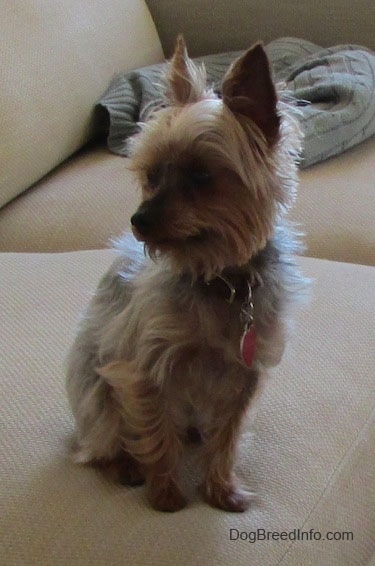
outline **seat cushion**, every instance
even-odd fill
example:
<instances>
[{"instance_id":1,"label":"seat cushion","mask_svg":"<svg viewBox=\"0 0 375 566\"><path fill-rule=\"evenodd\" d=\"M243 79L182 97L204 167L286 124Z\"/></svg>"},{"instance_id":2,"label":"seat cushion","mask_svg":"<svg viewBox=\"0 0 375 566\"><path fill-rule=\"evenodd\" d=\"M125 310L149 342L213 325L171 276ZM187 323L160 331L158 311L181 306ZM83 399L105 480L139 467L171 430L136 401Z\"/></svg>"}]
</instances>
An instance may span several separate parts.
<instances>
[{"instance_id":1,"label":"seat cushion","mask_svg":"<svg viewBox=\"0 0 375 566\"><path fill-rule=\"evenodd\" d=\"M105 565L204 564L227 565L229 556L231 563L241 565L255 564L296 566L312 564L367 564L373 550L375 425L374 421L375 313L375 268L303 258L301 262L304 272L315 279L311 301L299 318L294 337L280 366L274 370L261 399L254 424L245 426L239 448L237 468L243 483L259 495L247 513L236 515L210 508L195 495L186 509L173 515L155 512L148 506L143 488L119 487L106 482L96 470L71 464L68 457L73 431L73 423L64 392L63 360L73 339L76 320L103 272L112 260L113 252L105 250L57 254L0 254L0 308L2 321L0 401L1 405L0 450L2 461L1 469L0 562L9 566L25 564L76 565ZM252 542L252 532L259 528L275 533L286 532L282 539ZM349 540L324 541L328 532L353 533ZM320 534L322 539L291 541L302 532Z\"/></svg>"},{"instance_id":2,"label":"seat cushion","mask_svg":"<svg viewBox=\"0 0 375 566\"><path fill-rule=\"evenodd\" d=\"M130 212L135 211L140 195L131 174L127 169L128 160L108 153L107 149L97 149L93 151L84 151L66 162L31 189L10 203L0 211L0 251L52 252L67 251L81 249L100 249L106 247L109 239L118 235L129 226Z\"/></svg>"},{"instance_id":3,"label":"seat cushion","mask_svg":"<svg viewBox=\"0 0 375 566\"><path fill-rule=\"evenodd\" d=\"M291 214L291 218L300 223L306 234L307 255L339 261L358 263L375 266L375 200L374 196L375 148L375 136L371 139L339 156L301 172L301 182L296 204Z\"/></svg>"}]
</instances>

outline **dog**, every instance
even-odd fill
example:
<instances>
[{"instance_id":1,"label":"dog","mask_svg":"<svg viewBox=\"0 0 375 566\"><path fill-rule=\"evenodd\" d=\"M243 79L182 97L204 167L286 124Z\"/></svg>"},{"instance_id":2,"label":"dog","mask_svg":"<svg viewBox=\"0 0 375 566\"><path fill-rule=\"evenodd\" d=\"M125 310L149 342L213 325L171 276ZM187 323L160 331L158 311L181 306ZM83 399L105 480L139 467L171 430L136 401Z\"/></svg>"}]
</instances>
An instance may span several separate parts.
<instances>
[{"instance_id":1,"label":"dog","mask_svg":"<svg viewBox=\"0 0 375 566\"><path fill-rule=\"evenodd\" d=\"M305 284L295 261L301 244L284 217L295 199L301 136L293 109L278 93L272 79L269 62L261 42L254 45L232 64L222 82L221 97L206 83L205 70L190 59L181 35L166 73L166 107L155 113L131 142L131 168L142 188L143 200L131 219L133 233L122 236L115 244L119 256L100 283L81 322L68 362L67 390L77 429L74 461L99 467L109 476L131 486L146 483L146 494L153 509L172 512L182 509L187 502L179 484L185 444L199 444L203 499L210 505L227 511L242 512L250 506L251 494L242 488L234 472L236 446L243 417L262 385L268 368L280 363L287 338L292 309Z\"/></svg>"}]
</instances>

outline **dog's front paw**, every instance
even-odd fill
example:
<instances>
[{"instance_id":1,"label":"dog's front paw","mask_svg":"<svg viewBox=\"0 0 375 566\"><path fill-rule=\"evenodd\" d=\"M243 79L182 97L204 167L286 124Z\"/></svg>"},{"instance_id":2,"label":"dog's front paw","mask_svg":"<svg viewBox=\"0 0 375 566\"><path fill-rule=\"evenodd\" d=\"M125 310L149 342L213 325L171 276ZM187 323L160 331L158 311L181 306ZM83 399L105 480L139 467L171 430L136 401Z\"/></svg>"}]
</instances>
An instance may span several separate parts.
<instances>
[{"instance_id":1,"label":"dog's front paw","mask_svg":"<svg viewBox=\"0 0 375 566\"><path fill-rule=\"evenodd\" d=\"M166 512L174 512L180 510L186 506L187 501L181 492L178 486L174 481L169 481L168 483L161 481L159 484L156 477L148 486L148 499L152 507L156 510Z\"/></svg>"},{"instance_id":2,"label":"dog's front paw","mask_svg":"<svg viewBox=\"0 0 375 566\"><path fill-rule=\"evenodd\" d=\"M244 512L249 506L255 495L237 486L230 483L226 484L207 482L206 483L203 488L204 497L207 503L212 506L230 512Z\"/></svg>"},{"instance_id":3,"label":"dog's front paw","mask_svg":"<svg viewBox=\"0 0 375 566\"><path fill-rule=\"evenodd\" d=\"M138 463L127 453L123 452L112 459L105 459L93 461L93 465L101 470L110 481L124 485L135 487L143 484L145 480L144 475Z\"/></svg>"}]
</instances>

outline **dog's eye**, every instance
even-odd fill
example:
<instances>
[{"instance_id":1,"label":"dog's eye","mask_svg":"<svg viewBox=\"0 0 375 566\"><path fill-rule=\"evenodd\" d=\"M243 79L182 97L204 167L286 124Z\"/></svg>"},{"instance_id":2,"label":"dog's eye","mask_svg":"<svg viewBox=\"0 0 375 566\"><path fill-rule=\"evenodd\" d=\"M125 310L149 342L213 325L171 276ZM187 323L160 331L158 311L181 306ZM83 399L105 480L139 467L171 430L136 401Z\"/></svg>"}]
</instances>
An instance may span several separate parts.
<instances>
[{"instance_id":1,"label":"dog's eye","mask_svg":"<svg viewBox=\"0 0 375 566\"><path fill-rule=\"evenodd\" d=\"M193 183L199 185L203 185L207 184L212 180L212 176L210 172L204 169L190 169L189 172L189 176Z\"/></svg>"},{"instance_id":2,"label":"dog's eye","mask_svg":"<svg viewBox=\"0 0 375 566\"><path fill-rule=\"evenodd\" d=\"M159 169L155 169L147 172L147 180L149 187L153 189L157 188L160 182L161 174L160 170Z\"/></svg>"}]
</instances>

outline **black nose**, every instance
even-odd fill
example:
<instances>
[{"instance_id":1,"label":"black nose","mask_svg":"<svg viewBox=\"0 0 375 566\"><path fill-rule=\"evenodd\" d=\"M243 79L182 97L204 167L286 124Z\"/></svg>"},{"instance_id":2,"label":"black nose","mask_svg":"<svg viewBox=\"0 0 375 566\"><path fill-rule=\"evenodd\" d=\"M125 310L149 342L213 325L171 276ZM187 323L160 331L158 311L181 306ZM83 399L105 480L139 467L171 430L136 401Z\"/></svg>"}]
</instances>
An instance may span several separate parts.
<instances>
[{"instance_id":1,"label":"black nose","mask_svg":"<svg viewBox=\"0 0 375 566\"><path fill-rule=\"evenodd\" d=\"M150 231L152 227L152 220L150 216L145 212L139 211L134 214L131 218L131 224L137 229L139 233L143 235L147 235Z\"/></svg>"}]
</instances>

